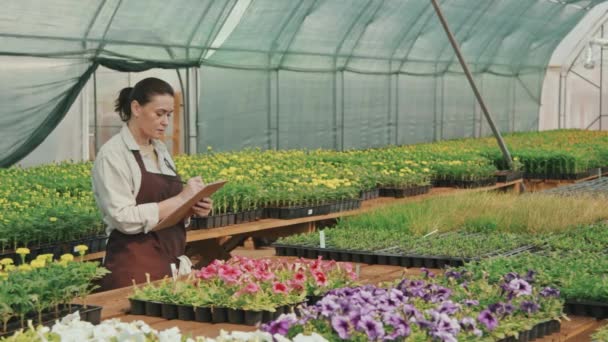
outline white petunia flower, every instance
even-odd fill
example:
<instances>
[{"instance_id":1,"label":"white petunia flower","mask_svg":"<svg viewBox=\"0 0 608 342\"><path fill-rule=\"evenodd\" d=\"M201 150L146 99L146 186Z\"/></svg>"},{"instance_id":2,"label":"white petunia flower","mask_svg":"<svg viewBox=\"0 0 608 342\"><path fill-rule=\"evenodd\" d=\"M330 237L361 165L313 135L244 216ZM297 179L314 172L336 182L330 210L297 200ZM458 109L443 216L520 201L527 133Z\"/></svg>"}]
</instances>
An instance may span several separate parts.
<instances>
[{"instance_id":1,"label":"white petunia flower","mask_svg":"<svg viewBox=\"0 0 608 342\"><path fill-rule=\"evenodd\" d=\"M171 328L163 331L158 334L159 342L168 342L181 341L181 334L179 328L175 327Z\"/></svg>"}]
</instances>

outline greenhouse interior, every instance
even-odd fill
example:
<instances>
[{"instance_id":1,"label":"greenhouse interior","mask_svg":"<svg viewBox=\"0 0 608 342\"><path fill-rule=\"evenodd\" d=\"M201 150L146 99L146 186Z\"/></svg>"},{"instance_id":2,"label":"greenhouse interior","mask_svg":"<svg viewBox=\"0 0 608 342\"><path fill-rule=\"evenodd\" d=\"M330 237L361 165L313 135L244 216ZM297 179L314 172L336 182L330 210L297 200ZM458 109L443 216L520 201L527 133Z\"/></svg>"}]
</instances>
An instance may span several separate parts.
<instances>
[{"instance_id":1,"label":"greenhouse interior","mask_svg":"<svg viewBox=\"0 0 608 342\"><path fill-rule=\"evenodd\" d=\"M10 0L0 2L0 37L0 341L531 341L608 342L608 87L608 55L608 1L592 0Z\"/></svg>"}]
</instances>

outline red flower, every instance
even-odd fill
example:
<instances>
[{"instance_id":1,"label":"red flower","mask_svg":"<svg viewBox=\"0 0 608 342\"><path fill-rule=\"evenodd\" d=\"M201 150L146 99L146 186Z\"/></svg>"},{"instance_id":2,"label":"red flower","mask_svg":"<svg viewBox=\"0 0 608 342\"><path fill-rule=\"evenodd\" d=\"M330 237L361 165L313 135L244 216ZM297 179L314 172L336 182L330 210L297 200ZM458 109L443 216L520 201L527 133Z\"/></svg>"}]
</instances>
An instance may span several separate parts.
<instances>
[{"instance_id":1,"label":"red flower","mask_svg":"<svg viewBox=\"0 0 608 342\"><path fill-rule=\"evenodd\" d=\"M314 272L313 274L315 278L317 285L322 286L326 286L327 284L327 279L326 275L322 272Z\"/></svg>"},{"instance_id":2,"label":"red flower","mask_svg":"<svg viewBox=\"0 0 608 342\"><path fill-rule=\"evenodd\" d=\"M278 294L279 293L286 294L288 293L288 289L286 285L280 282L274 282L273 285L273 292Z\"/></svg>"},{"instance_id":3,"label":"red flower","mask_svg":"<svg viewBox=\"0 0 608 342\"><path fill-rule=\"evenodd\" d=\"M300 284L306 281L306 276L301 272L299 272L294 275L294 283L298 283Z\"/></svg>"}]
</instances>

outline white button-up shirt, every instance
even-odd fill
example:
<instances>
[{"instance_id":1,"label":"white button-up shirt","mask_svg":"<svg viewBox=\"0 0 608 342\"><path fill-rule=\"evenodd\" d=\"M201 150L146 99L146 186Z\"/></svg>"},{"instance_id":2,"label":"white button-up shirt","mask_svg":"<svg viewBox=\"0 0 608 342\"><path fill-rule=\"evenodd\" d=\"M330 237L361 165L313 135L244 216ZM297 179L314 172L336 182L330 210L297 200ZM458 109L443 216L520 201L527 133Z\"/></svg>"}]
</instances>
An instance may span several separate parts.
<instances>
[{"instance_id":1,"label":"white button-up shirt","mask_svg":"<svg viewBox=\"0 0 608 342\"><path fill-rule=\"evenodd\" d=\"M114 228L126 234L148 233L159 221L159 208L157 203L136 204L136 197L140 189L142 174L138 164L132 151L141 149L125 123L119 133L104 144L97 155L92 172L92 183L94 196L98 206L101 211L103 219L107 226L106 231L108 235ZM158 166L151 156L141 156L147 172L175 176L175 165L164 143L159 140L151 140L158 157Z\"/></svg>"}]
</instances>

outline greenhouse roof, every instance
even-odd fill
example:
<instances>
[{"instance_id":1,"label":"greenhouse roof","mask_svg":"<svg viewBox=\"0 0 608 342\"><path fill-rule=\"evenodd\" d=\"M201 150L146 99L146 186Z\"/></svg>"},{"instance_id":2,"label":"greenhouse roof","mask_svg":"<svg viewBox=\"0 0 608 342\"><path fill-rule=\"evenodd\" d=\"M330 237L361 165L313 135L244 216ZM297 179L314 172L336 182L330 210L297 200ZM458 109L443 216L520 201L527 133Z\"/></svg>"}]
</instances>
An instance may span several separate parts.
<instances>
[{"instance_id":1,"label":"greenhouse roof","mask_svg":"<svg viewBox=\"0 0 608 342\"><path fill-rule=\"evenodd\" d=\"M230 67L283 69L317 71L347 70L364 72L428 74L448 71L459 67L429 0L176 0L168 1L100 0L94 1L60 0L46 1L7 1L0 17L0 54L9 55L110 57L124 60L170 62L174 65L191 65L210 64ZM603 1L597 0L499 0L445 0L440 3L468 61L476 72L487 71L503 74L517 73L526 68L544 68L555 47L589 9ZM217 45L216 39L225 23L237 23L222 45Z\"/></svg>"}]
</instances>

